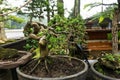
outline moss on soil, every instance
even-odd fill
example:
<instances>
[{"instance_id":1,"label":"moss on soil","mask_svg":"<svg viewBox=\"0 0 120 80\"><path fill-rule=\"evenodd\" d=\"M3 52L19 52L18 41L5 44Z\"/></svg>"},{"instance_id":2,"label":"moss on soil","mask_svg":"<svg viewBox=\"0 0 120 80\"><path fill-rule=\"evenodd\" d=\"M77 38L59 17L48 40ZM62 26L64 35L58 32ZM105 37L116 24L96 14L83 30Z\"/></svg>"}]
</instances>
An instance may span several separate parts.
<instances>
[{"instance_id":1,"label":"moss on soil","mask_svg":"<svg viewBox=\"0 0 120 80\"><path fill-rule=\"evenodd\" d=\"M18 51L15 49L5 48L7 49L0 47L0 58L1 60L13 58L17 56L18 56Z\"/></svg>"}]
</instances>

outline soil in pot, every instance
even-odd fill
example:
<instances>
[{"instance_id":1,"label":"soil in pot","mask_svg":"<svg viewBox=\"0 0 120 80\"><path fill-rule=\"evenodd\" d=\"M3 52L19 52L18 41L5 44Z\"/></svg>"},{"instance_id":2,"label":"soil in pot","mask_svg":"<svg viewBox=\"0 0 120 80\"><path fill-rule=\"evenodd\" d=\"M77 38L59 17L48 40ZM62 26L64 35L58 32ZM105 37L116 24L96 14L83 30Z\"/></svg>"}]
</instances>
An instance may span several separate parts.
<instances>
[{"instance_id":1,"label":"soil in pot","mask_svg":"<svg viewBox=\"0 0 120 80\"><path fill-rule=\"evenodd\" d=\"M36 62L35 60L31 62L29 62L33 64L29 65L29 63L22 67L20 69L22 72L28 75L31 75L37 77L48 78L46 77L50 78L63 77L67 76L72 75L79 72L83 70L85 66L83 63L78 60L75 60L71 58L61 57L50 57L48 61L47 59L47 66L44 61L45 60L41 60L39 64L39 66L38 64L34 71L31 70L34 68ZM47 71L46 69L46 65L48 69Z\"/></svg>"},{"instance_id":2,"label":"soil in pot","mask_svg":"<svg viewBox=\"0 0 120 80\"><path fill-rule=\"evenodd\" d=\"M24 64L31 59L32 54L26 51L19 51L15 49L8 48L4 48L0 47L0 69L10 69L18 67L20 65Z\"/></svg>"},{"instance_id":3,"label":"soil in pot","mask_svg":"<svg viewBox=\"0 0 120 80\"><path fill-rule=\"evenodd\" d=\"M16 61L22 57L24 54L25 56L25 53L21 54L19 54L19 52L15 49L5 48L7 49L0 47L0 62L5 61Z\"/></svg>"},{"instance_id":4,"label":"soil in pot","mask_svg":"<svg viewBox=\"0 0 120 80\"><path fill-rule=\"evenodd\" d=\"M19 51L15 49L8 48L4 48L0 47L0 73L1 71L0 75L4 75L2 76L0 76L0 80L17 80L16 69L15 68L22 64L24 64L30 59L32 54L28 52L24 51ZM1 72L2 69L3 72ZM8 73L9 71L9 75Z\"/></svg>"},{"instance_id":5,"label":"soil in pot","mask_svg":"<svg viewBox=\"0 0 120 80\"><path fill-rule=\"evenodd\" d=\"M115 70L111 69L99 64L100 63L95 63L94 67L95 69L96 70L104 75L109 76L113 78L115 78L120 79L120 69Z\"/></svg>"}]
</instances>

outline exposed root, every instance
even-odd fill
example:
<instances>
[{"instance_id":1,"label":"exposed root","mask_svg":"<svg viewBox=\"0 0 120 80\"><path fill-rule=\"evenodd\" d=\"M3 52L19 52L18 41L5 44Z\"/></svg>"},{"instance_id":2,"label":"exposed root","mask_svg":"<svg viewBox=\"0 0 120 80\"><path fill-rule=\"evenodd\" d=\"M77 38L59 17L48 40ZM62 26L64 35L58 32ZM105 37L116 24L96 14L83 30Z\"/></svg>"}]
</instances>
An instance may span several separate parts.
<instances>
[{"instance_id":1,"label":"exposed root","mask_svg":"<svg viewBox=\"0 0 120 80\"><path fill-rule=\"evenodd\" d=\"M31 64L35 66L32 68L32 70L30 70L28 74L32 74L32 73L38 66L42 60L43 60L45 64L45 69L46 69L47 73L50 73L48 66L47 57L44 58L39 58L40 59L33 60L26 65L31 65ZM35 63L33 64L33 63ZM35 64L35 65L34 65Z\"/></svg>"},{"instance_id":2,"label":"exposed root","mask_svg":"<svg viewBox=\"0 0 120 80\"><path fill-rule=\"evenodd\" d=\"M47 60L45 60L45 67L47 72L50 73L49 68L48 70Z\"/></svg>"},{"instance_id":3,"label":"exposed root","mask_svg":"<svg viewBox=\"0 0 120 80\"><path fill-rule=\"evenodd\" d=\"M26 62L25 66L21 67L24 69L25 67L30 65L31 66L35 65L38 61L38 59L34 59L30 60L27 64Z\"/></svg>"},{"instance_id":4,"label":"exposed root","mask_svg":"<svg viewBox=\"0 0 120 80\"><path fill-rule=\"evenodd\" d=\"M30 60L26 65L25 63L26 66L31 65L32 67L33 63L37 63L38 61L38 59L34 59Z\"/></svg>"},{"instance_id":5,"label":"exposed root","mask_svg":"<svg viewBox=\"0 0 120 80\"><path fill-rule=\"evenodd\" d=\"M30 70L29 74L33 74L32 73L37 67L41 61L42 60L38 60L37 65L36 63L32 70Z\"/></svg>"}]
</instances>

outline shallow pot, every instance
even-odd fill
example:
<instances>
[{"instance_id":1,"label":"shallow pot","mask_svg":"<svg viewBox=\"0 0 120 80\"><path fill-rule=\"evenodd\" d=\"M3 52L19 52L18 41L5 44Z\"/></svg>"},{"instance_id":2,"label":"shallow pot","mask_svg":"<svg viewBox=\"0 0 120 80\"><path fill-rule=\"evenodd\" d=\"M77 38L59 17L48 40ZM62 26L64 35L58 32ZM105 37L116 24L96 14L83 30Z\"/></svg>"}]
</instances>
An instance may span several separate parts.
<instances>
[{"instance_id":1,"label":"shallow pot","mask_svg":"<svg viewBox=\"0 0 120 80\"><path fill-rule=\"evenodd\" d=\"M71 59L76 59L74 60L81 61L79 62L84 64L84 69L81 71L72 75L67 76L63 77L49 78L45 78L37 77L25 74L22 72L21 71L19 67L15 70L17 71L19 80L85 80L87 75L88 65L83 61L79 59L71 57L73 58Z\"/></svg>"},{"instance_id":2,"label":"shallow pot","mask_svg":"<svg viewBox=\"0 0 120 80\"><path fill-rule=\"evenodd\" d=\"M25 51L19 51L18 50L19 54L24 54L22 57L15 61L9 60L11 61L0 61L0 69L12 69L18 67L20 65L22 65L26 63L31 59L32 53Z\"/></svg>"},{"instance_id":3,"label":"shallow pot","mask_svg":"<svg viewBox=\"0 0 120 80\"><path fill-rule=\"evenodd\" d=\"M5 60L7 61L0 61L0 80L18 80L16 72L16 67L19 67L17 66L22 65L28 62L31 58L32 54L30 52L24 51L19 51L18 50L19 54L23 54L25 55L21 56L22 57L15 61L9 60L10 61Z\"/></svg>"},{"instance_id":4,"label":"shallow pot","mask_svg":"<svg viewBox=\"0 0 120 80\"><path fill-rule=\"evenodd\" d=\"M92 65L91 63L91 69L92 73L91 73L93 78L95 79L93 80L120 80L120 79L109 77L111 76L107 76L97 71L94 67L94 65L99 61L94 62ZM112 73L111 72L111 74L112 74Z\"/></svg>"}]
</instances>

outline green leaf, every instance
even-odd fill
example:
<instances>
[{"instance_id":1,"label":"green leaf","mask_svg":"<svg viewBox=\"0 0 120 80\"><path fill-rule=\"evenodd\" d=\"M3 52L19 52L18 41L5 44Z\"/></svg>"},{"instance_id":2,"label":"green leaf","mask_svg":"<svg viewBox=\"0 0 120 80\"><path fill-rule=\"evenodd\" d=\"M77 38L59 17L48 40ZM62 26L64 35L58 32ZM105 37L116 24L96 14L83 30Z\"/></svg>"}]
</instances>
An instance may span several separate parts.
<instances>
[{"instance_id":1,"label":"green leaf","mask_svg":"<svg viewBox=\"0 0 120 80\"><path fill-rule=\"evenodd\" d=\"M99 2L95 2L95 3L86 4L84 7L84 9L85 9L89 7L88 11L95 7L99 6L103 3Z\"/></svg>"},{"instance_id":2,"label":"green leaf","mask_svg":"<svg viewBox=\"0 0 120 80\"><path fill-rule=\"evenodd\" d=\"M14 21L20 23L24 22L24 19L16 16L10 15L9 14L8 19L9 19Z\"/></svg>"},{"instance_id":3,"label":"green leaf","mask_svg":"<svg viewBox=\"0 0 120 80\"><path fill-rule=\"evenodd\" d=\"M100 24L104 19L104 17L102 16L100 16L99 21Z\"/></svg>"}]
</instances>

